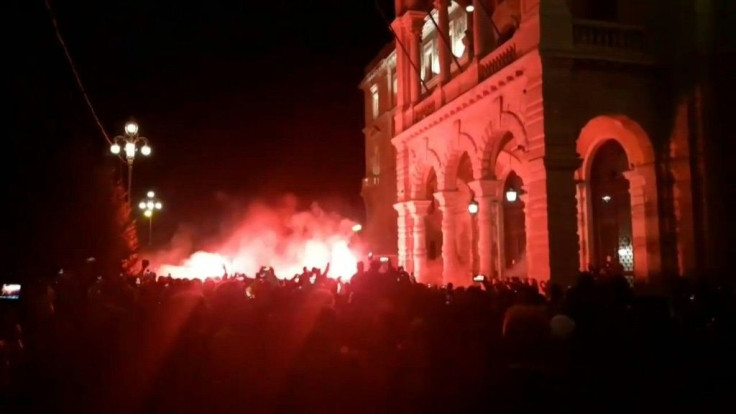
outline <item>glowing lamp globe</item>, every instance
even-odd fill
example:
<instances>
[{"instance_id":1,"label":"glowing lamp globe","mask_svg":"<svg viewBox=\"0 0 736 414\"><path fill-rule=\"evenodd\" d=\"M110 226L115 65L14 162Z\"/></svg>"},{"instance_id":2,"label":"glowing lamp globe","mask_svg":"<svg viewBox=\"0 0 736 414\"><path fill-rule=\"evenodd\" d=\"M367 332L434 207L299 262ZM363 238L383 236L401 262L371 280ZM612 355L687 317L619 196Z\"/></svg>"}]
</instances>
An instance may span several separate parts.
<instances>
[{"instance_id":1,"label":"glowing lamp globe","mask_svg":"<svg viewBox=\"0 0 736 414\"><path fill-rule=\"evenodd\" d=\"M472 4L468 4L470 5L467 5L465 9L467 13L472 13L474 10L474 6Z\"/></svg>"},{"instance_id":2,"label":"glowing lamp globe","mask_svg":"<svg viewBox=\"0 0 736 414\"><path fill-rule=\"evenodd\" d=\"M360 232L362 229L362 225L360 224L356 224L352 226L352 231L358 233L356 232Z\"/></svg>"},{"instance_id":3,"label":"glowing lamp globe","mask_svg":"<svg viewBox=\"0 0 736 414\"><path fill-rule=\"evenodd\" d=\"M147 209L149 210L153 210L155 206L153 202L152 201L148 201L146 205Z\"/></svg>"},{"instance_id":4,"label":"glowing lamp globe","mask_svg":"<svg viewBox=\"0 0 736 414\"><path fill-rule=\"evenodd\" d=\"M126 157L131 159L135 157L136 148L134 143L130 142L129 142L125 144L124 148L125 154L126 152Z\"/></svg>"},{"instance_id":5,"label":"glowing lamp globe","mask_svg":"<svg viewBox=\"0 0 736 414\"><path fill-rule=\"evenodd\" d=\"M479 211L479 204L475 201L471 201L468 205L468 212L472 215L476 215Z\"/></svg>"},{"instance_id":6,"label":"glowing lamp globe","mask_svg":"<svg viewBox=\"0 0 736 414\"><path fill-rule=\"evenodd\" d=\"M144 213L145 216L150 218L151 217L153 213L152 210L145 210Z\"/></svg>"},{"instance_id":7,"label":"glowing lamp globe","mask_svg":"<svg viewBox=\"0 0 736 414\"><path fill-rule=\"evenodd\" d=\"M155 195L156 194L152 191L148 191L147 193L147 197L149 198L153 198Z\"/></svg>"},{"instance_id":8,"label":"glowing lamp globe","mask_svg":"<svg viewBox=\"0 0 736 414\"><path fill-rule=\"evenodd\" d=\"M147 145L145 145L141 147L141 151L142 155L147 156L149 156L151 153L151 147Z\"/></svg>"},{"instance_id":9,"label":"glowing lamp globe","mask_svg":"<svg viewBox=\"0 0 736 414\"><path fill-rule=\"evenodd\" d=\"M161 210L162 208L162 204L161 202L157 202L155 203L155 207L157 210Z\"/></svg>"},{"instance_id":10,"label":"glowing lamp globe","mask_svg":"<svg viewBox=\"0 0 736 414\"><path fill-rule=\"evenodd\" d=\"M507 201L512 203L516 201L518 198L518 193L517 191L513 189L509 189L505 194L506 198Z\"/></svg>"},{"instance_id":11,"label":"glowing lamp globe","mask_svg":"<svg viewBox=\"0 0 736 414\"><path fill-rule=\"evenodd\" d=\"M142 210L146 209L146 204L145 202L141 202L139 205L139 208Z\"/></svg>"},{"instance_id":12,"label":"glowing lamp globe","mask_svg":"<svg viewBox=\"0 0 736 414\"><path fill-rule=\"evenodd\" d=\"M131 121L131 122L126 123L125 127L124 127L126 134L131 135L136 135L138 132L138 127L137 123Z\"/></svg>"},{"instance_id":13,"label":"glowing lamp globe","mask_svg":"<svg viewBox=\"0 0 736 414\"><path fill-rule=\"evenodd\" d=\"M612 197L609 195L606 195L602 196L602 201L605 203L607 203L611 201Z\"/></svg>"},{"instance_id":14,"label":"glowing lamp globe","mask_svg":"<svg viewBox=\"0 0 736 414\"><path fill-rule=\"evenodd\" d=\"M120 145L116 144L112 144L110 148L111 153L116 155L120 153L121 149Z\"/></svg>"}]
</instances>

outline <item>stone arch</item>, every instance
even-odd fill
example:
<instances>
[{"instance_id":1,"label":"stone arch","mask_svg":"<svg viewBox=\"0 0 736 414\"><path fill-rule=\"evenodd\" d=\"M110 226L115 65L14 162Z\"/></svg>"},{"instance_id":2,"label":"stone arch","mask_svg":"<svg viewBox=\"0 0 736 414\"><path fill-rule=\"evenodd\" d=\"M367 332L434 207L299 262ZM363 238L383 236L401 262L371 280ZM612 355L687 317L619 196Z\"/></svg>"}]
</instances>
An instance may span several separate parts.
<instances>
[{"instance_id":1,"label":"stone arch","mask_svg":"<svg viewBox=\"0 0 736 414\"><path fill-rule=\"evenodd\" d=\"M478 175L479 166L478 159L473 153L464 149L461 150L453 152L448 159L445 169L447 187L444 189L452 190L456 189L456 184L461 161L465 156L469 160L472 173L472 178L476 178Z\"/></svg>"},{"instance_id":2,"label":"stone arch","mask_svg":"<svg viewBox=\"0 0 736 414\"><path fill-rule=\"evenodd\" d=\"M505 181L509 174L513 171L521 177L522 181L527 182L530 180L528 166L524 159L524 152L520 149L514 148L515 144L514 140L507 134L506 143L496 154L493 163L493 168L492 173L495 178L500 181Z\"/></svg>"},{"instance_id":3,"label":"stone arch","mask_svg":"<svg viewBox=\"0 0 736 414\"><path fill-rule=\"evenodd\" d=\"M457 167L460 160L464 154L467 154L471 163L474 179L480 176L482 168L482 161L479 153L478 146L473 138L469 134L461 132L458 135L457 149L448 157L447 167L448 171L454 171Z\"/></svg>"},{"instance_id":4,"label":"stone arch","mask_svg":"<svg viewBox=\"0 0 736 414\"><path fill-rule=\"evenodd\" d=\"M490 173L498 183L496 197L500 202L497 213L496 221L497 225L496 266L498 274L503 275L510 273L518 276L519 272L528 273L528 263L527 254L530 250L529 243L531 239L528 235L532 234L529 230L530 221L526 217L528 211L526 205L526 195L520 195L519 200L514 203L514 207L520 206L521 210L514 208L514 217L518 218L521 214L521 220L514 220L515 225L513 229L508 224L509 217L508 204L505 198L505 193L511 176L515 176L520 182L521 186L518 190L526 191L524 186L531 181L529 165L525 160L523 151L517 148L514 140L509 135L499 144L500 148L493 162L493 169ZM517 233L523 234L522 242L524 246L522 255L516 258L519 262L508 268L507 258L509 230L521 230Z\"/></svg>"},{"instance_id":5,"label":"stone arch","mask_svg":"<svg viewBox=\"0 0 736 414\"><path fill-rule=\"evenodd\" d=\"M413 163L412 186L412 199L420 200L433 198L431 194L427 194L426 187L427 181L432 174L435 174L439 185L441 189L446 185L443 164L438 154L433 150L427 149L425 153L425 159L422 163L416 156Z\"/></svg>"},{"instance_id":6,"label":"stone arch","mask_svg":"<svg viewBox=\"0 0 736 414\"><path fill-rule=\"evenodd\" d=\"M495 164L499 155L505 148L509 148L512 152L525 152L528 145L527 136L524 126L519 117L515 114L511 112L502 112L496 125L492 122L487 126L484 132L484 138L481 148L481 164L478 178L492 178L496 169Z\"/></svg>"},{"instance_id":7,"label":"stone arch","mask_svg":"<svg viewBox=\"0 0 736 414\"><path fill-rule=\"evenodd\" d=\"M576 143L576 149L582 160L581 166L576 172L578 183L577 193L578 211L578 235L581 248L580 257L580 266L582 270L595 261L593 240L594 236L592 207L594 202L591 190L591 168L597 152L607 142L614 141L618 143L625 153L629 164L628 170L623 173L629 183L633 240L634 274L636 278L644 278L659 273L661 265L660 248L657 181L654 150L647 133L637 122L623 115L602 115L591 119L581 130Z\"/></svg>"},{"instance_id":8,"label":"stone arch","mask_svg":"<svg viewBox=\"0 0 736 414\"><path fill-rule=\"evenodd\" d=\"M654 162L654 150L647 134L639 124L626 116L617 116L599 116L591 120L583 127L577 140L576 147L577 152L583 161L580 171L580 178L584 180L588 178L593 156L596 150L607 141L611 139L616 140L624 150L632 167L646 165Z\"/></svg>"}]
</instances>

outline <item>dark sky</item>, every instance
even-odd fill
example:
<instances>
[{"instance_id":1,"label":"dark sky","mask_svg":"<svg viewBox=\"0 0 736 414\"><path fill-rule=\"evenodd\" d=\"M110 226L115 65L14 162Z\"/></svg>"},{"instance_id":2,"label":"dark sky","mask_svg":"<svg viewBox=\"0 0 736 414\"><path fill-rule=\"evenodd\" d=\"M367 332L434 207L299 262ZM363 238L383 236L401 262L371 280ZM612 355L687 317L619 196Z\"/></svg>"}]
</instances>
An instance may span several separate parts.
<instances>
[{"instance_id":1,"label":"dark sky","mask_svg":"<svg viewBox=\"0 0 736 414\"><path fill-rule=\"evenodd\" d=\"M121 134L124 122L133 115L153 145L154 157L137 162L134 175L134 199L141 198L148 188L155 188L168 204L162 230L171 232L179 222L217 221L216 192L246 199L292 192L306 199L344 200L360 216L360 180L363 174L363 97L357 88L366 65L391 38L372 0L282 1L178 1L108 0L104 1L51 1L61 30L92 101L108 133ZM94 190L87 175L115 163L83 100L56 39L43 0L21 0L6 5L4 34L7 102L11 107L6 152L4 193L13 201L6 204L6 214L16 218L3 231L5 245L46 238L45 232L68 232L70 227L59 224L94 211L83 212L85 194ZM381 0L383 10L393 13L393 2ZM64 245L64 237L57 235L55 245Z\"/></svg>"}]
</instances>

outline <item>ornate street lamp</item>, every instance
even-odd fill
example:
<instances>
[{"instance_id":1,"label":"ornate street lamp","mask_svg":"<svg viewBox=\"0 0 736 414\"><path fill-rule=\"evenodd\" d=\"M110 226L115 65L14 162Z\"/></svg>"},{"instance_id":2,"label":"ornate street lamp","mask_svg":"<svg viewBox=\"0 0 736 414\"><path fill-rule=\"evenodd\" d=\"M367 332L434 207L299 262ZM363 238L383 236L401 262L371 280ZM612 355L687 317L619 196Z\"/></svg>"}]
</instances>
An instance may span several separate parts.
<instances>
[{"instance_id":1,"label":"ornate street lamp","mask_svg":"<svg viewBox=\"0 0 736 414\"><path fill-rule=\"evenodd\" d=\"M111 153L117 155L123 152L128 169L127 196L128 203L131 203L132 175L133 164L138 151L144 156L149 156L152 150L148 142L147 138L139 136L139 127L137 123L131 120L125 125L124 129L125 135L120 135L115 137L110 148Z\"/></svg>"},{"instance_id":2,"label":"ornate street lamp","mask_svg":"<svg viewBox=\"0 0 736 414\"><path fill-rule=\"evenodd\" d=\"M148 191L147 198L143 200L139 203L139 207L143 212L144 216L148 218L149 224L148 245L150 246L152 243L152 224L154 213L161 210L163 206L161 201L156 199L154 191Z\"/></svg>"}]
</instances>

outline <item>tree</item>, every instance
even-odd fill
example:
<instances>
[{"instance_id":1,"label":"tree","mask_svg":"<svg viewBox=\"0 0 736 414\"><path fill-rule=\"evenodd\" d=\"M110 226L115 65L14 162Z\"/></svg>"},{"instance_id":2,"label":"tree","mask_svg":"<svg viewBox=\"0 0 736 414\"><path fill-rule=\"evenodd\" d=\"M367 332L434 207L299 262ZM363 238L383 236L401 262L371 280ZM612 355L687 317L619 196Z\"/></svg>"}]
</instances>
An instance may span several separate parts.
<instances>
[{"instance_id":1,"label":"tree","mask_svg":"<svg viewBox=\"0 0 736 414\"><path fill-rule=\"evenodd\" d=\"M113 258L118 259L123 271L130 274L139 263L139 258L137 254L139 243L135 221L132 217L132 210L131 206L127 201L127 192L124 186L121 179L116 179L113 184L112 199L112 205L114 213L114 223L113 235L118 235L117 243L114 243Z\"/></svg>"}]
</instances>

